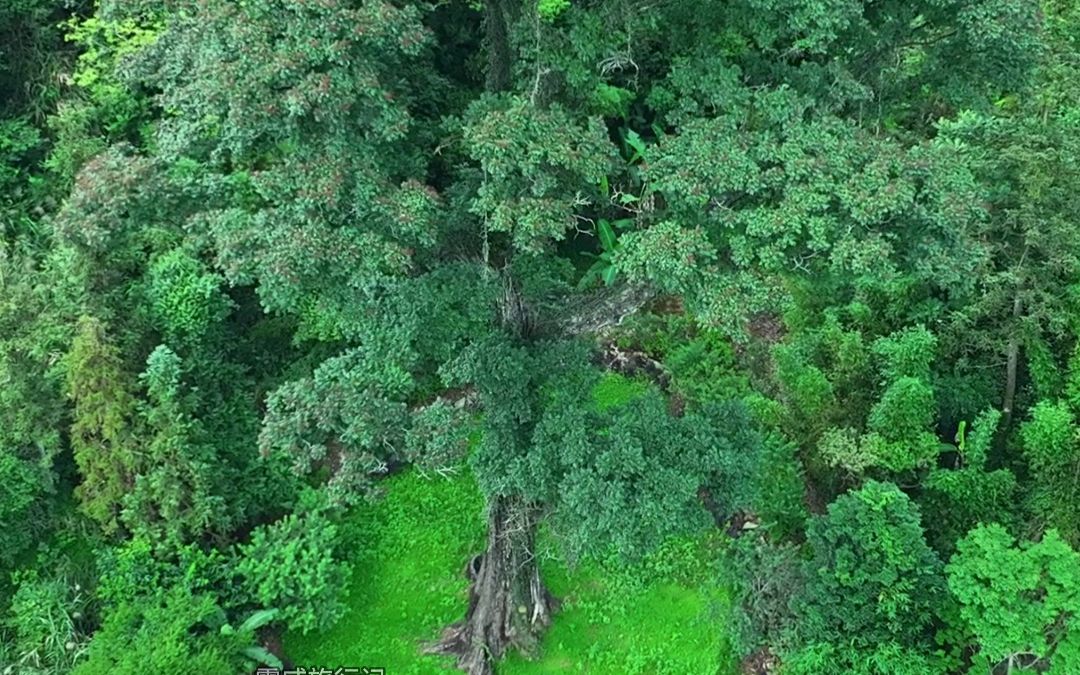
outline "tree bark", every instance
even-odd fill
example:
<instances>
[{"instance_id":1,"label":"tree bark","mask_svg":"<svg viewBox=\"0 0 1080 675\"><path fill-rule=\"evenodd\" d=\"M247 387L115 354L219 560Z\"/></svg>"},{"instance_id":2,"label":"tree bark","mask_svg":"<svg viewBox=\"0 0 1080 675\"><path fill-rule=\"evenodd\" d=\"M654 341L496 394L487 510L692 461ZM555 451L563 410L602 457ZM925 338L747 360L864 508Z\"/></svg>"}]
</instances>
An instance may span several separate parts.
<instances>
[{"instance_id":1,"label":"tree bark","mask_svg":"<svg viewBox=\"0 0 1080 675\"><path fill-rule=\"evenodd\" d=\"M529 655L534 652L542 630L549 625L554 600L541 581L534 550L537 513L534 507L517 498L496 496L490 505L488 517L489 523L487 550L467 565L466 572L472 581L468 610L464 620L446 629L440 641L429 648L427 652L456 656L458 668L471 675L492 675L494 661L500 659L510 647Z\"/></svg>"},{"instance_id":2,"label":"tree bark","mask_svg":"<svg viewBox=\"0 0 1080 675\"><path fill-rule=\"evenodd\" d=\"M489 92L501 92L509 89L511 84L511 52L506 14L503 5L503 0L485 0L485 17L488 59L487 81L486 86Z\"/></svg>"},{"instance_id":3,"label":"tree bark","mask_svg":"<svg viewBox=\"0 0 1080 675\"><path fill-rule=\"evenodd\" d=\"M590 334L600 334L619 325L625 320L657 297L658 293L653 287L642 284L621 284L616 286L600 288L575 298L571 309L566 313L548 317L543 323L541 332L554 334L563 337L572 337Z\"/></svg>"},{"instance_id":4,"label":"tree bark","mask_svg":"<svg viewBox=\"0 0 1080 675\"><path fill-rule=\"evenodd\" d=\"M1004 419L1002 428L1007 432L1012 420L1016 386L1017 382L1017 376L1019 349L1019 327L1016 325L1019 321L1022 311L1022 300L1018 292L1014 300L1012 315L1013 321L1013 332L1007 346L1006 382L1003 397L1002 411Z\"/></svg>"}]
</instances>

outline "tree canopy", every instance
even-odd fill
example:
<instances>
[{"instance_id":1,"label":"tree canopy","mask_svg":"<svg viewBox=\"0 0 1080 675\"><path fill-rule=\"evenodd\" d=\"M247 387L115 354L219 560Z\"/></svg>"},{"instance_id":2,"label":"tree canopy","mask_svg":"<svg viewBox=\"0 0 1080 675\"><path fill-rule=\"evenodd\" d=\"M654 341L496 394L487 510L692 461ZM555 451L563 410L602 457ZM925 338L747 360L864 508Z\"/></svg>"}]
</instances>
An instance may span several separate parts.
<instances>
[{"instance_id":1,"label":"tree canopy","mask_svg":"<svg viewBox=\"0 0 1080 675\"><path fill-rule=\"evenodd\" d=\"M561 595L560 569L618 587L628 570L655 572L664 592L708 576L711 613L700 625L727 650L707 656L710 673L1068 673L1080 668L1080 228L1080 8L1067 0L168 0L10 0L0 7L0 574L0 672L45 675L161 671L230 673L291 666L291 636L333 647L332 630L377 606L375 553L402 539L365 520L392 502L396 474L467 483L484 507L469 506L483 541L464 553L436 533L460 514L444 505L420 524L455 566L456 581L410 588L408 602L461 606L457 621L407 636L418 673L450 668L485 675L549 654L566 612L587 611L592 627L612 620L594 605ZM581 670L668 668L662 653L632 665L596 647L575 660ZM734 606L719 612L714 590L722 585Z\"/></svg>"}]
</instances>

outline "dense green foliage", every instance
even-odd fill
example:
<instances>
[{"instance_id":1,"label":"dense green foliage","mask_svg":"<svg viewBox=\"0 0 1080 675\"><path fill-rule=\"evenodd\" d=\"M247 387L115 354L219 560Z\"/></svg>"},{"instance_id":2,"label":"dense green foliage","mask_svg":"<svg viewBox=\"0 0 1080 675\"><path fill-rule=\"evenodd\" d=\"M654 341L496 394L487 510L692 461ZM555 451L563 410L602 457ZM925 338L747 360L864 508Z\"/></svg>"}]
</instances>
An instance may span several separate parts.
<instances>
[{"instance_id":1,"label":"dense green foliage","mask_svg":"<svg viewBox=\"0 0 1080 675\"><path fill-rule=\"evenodd\" d=\"M958 544L958 551L947 571L950 588L960 604L960 616L977 639L980 657L989 666L1001 662L1046 661L1062 642L1077 639L1070 631L1080 608L1080 582L1077 578L1079 558L1053 529L1038 543L1024 542L1019 548L1005 529L997 524L976 528ZM1066 672L1078 666L1074 652L1064 647L1061 657L1053 660L1053 671Z\"/></svg>"},{"instance_id":2,"label":"dense green foliage","mask_svg":"<svg viewBox=\"0 0 1080 675\"><path fill-rule=\"evenodd\" d=\"M1072 0L178 0L5 0L0 18L0 673L36 675L161 672L242 674L262 665L386 666L389 672L724 672L817 674L1078 672L1080 665L1080 5Z\"/></svg>"},{"instance_id":3,"label":"dense green foliage","mask_svg":"<svg viewBox=\"0 0 1080 675\"><path fill-rule=\"evenodd\" d=\"M871 481L857 491L842 496L829 506L828 514L810 524L807 535L811 556L807 562L805 590L797 600L800 630L811 645L847 643L852 650L871 650L888 643L917 644L930 625L937 596L940 592L940 562L925 541L917 512L907 497L896 486ZM866 560L874 560L873 568L866 565Z\"/></svg>"}]
</instances>

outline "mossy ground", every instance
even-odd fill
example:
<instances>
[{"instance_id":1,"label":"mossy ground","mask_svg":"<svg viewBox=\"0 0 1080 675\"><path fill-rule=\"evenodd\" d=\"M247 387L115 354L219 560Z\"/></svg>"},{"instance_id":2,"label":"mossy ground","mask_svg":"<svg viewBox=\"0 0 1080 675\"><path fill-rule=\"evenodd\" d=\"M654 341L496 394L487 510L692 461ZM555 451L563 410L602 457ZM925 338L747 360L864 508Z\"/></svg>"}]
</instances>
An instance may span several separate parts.
<instances>
[{"instance_id":1,"label":"mossy ground","mask_svg":"<svg viewBox=\"0 0 1080 675\"><path fill-rule=\"evenodd\" d=\"M721 543L714 538L672 540L641 562L630 566L616 562L586 564L570 571L556 558L547 560L543 566L545 581L563 604L544 638L539 659L530 661L513 654L498 668L499 675L537 675L559 673L714 675L731 672L731 655L724 632L730 605L727 590L721 582L717 547Z\"/></svg>"},{"instance_id":2,"label":"mossy ground","mask_svg":"<svg viewBox=\"0 0 1080 675\"><path fill-rule=\"evenodd\" d=\"M599 381L593 391L593 398L595 406L601 411L620 406L645 393L649 386L646 380L638 379L630 379L616 373L606 373Z\"/></svg>"},{"instance_id":3,"label":"mossy ground","mask_svg":"<svg viewBox=\"0 0 1080 675\"><path fill-rule=\"evenodd\" d=\"M423 642L436 638L442 627L462 618L467 600L467 583L462 573L467 558L484 546L483 501L470 475L428 479L410 472L386 480L386 497L375 503L355 508L342 527L353 570L348 599L349 611L330 631L303 635L288 632L284 637L285 651L298 666L341 667L378 666L395 675L449 672L448 660L419 654Z\"/></svg>"},{"instance_id":4,"label":"mossy ground","mask_svg":"<svg viewBox=\"0 0 1080 675\"><path fill-rule=\"evenodd\" d=\"M346 616L329 632L308 635L286 634L283 642L290 657L301 666L380 666L393 675L452 672L447 659L420 655L421 644L436 639L441 628L463 617L468 592L462 569L470 555L481 550L484 542L483 500L467 471L449 479L427 479L409 472L388 479L383 500L354 510L343 525L354 568ZM709 537L672 541L637 564L588 563L571 570L558 558L550 541L543 537L543 578L563 604L544 638L538 660L528 661L514 654L498 667L499 675L533 675L568 672L610 674L658 673L714 675L729 672L731 659L724 634L729 603L718 560L719 537ZM598 408L620 405L643 392L647 384L607 375L594 392Z\"/></svg>"}]
</instances>

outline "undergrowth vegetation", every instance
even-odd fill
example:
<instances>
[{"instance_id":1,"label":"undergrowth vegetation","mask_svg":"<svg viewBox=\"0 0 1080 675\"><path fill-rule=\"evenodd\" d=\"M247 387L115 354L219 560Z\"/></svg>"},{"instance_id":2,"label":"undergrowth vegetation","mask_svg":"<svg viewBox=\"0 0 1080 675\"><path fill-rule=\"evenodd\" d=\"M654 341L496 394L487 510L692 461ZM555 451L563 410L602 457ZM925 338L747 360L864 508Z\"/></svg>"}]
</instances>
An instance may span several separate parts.
<instances>
[{"instance_id":1,"label":"undergrowth vegetation","mask_svg":"<svg viewBox=\"0 0 1080 675\"><path fill-rule=\"evenodd\" d=\"M424 674L453 671L445 657L420 655L422 647L436 639L442 627L461 619L468 586L463 571L469 558L484 546L483 502L467 472L448 478L425 478L410 472L386 479L387 496L375 504L359 506L341 523L343 546L356 571L347 593L347 611L331 630L307 634L287 632L283 641L288 654L298 664L385 666L388 673ZM730 667L732 657L726 634L731 608L720 555L721 537L714 535L702 538L671 540L637 564L627 566L616 559L589 563L570 569L552 553L557 544L544 538L542 566L554 595L562 602L536 661L511 656L499 670L508 675L531 675L568 672L714 675ZM597 392L601 400L617 386L611 382ZM437 518L439 527L429 526Z\"/></svg>"},{"instance_id":2,"label":"undergrowth vegetation","mask_svg":"<svg viewBox=\"0 0 1080 675\"><path fill-rule=\"evenodd\" d=\"M419 655L424 642L434 640L442 627L461 618L468 584L463 572L469 557L481 549L484 541L483 501L471 476L464 472L449 478L424 478L413 471L386 479L387 496L376 503L355 507L341 523L342 547L354 570L345 599L348 608L332 629L302 635L294 631L284 635L285 650L298 665L357 666L384 666L388 673L424 674L442 671L447 664L441 657Z\"/></svg>"},{"instance_id":3,"label":"undergrowth vegetation","mask_svg":"<svg viewBox=\"0 0 1080 675\"><path fill-rule=\"evenodd\" d=\"M555 557L541 564L552 591L563 603L541 645L541 658L530 661L518 655L511 656L499 670L506 675L534 675L564 673L625 673L629 675L724 675L735 670L728 629L731 616L731 600L721 561L721 536L669 540L640 562L630 565L616 559L606 562L588 562L570 570Z\"/></svg>"},{"instance_id":4,"label":"undergrowth vegetation","mask_svg":"<svg viewBox=\"0 0 1080 675\"><path fill-rule=\"evenodd\" d=\"M388 672L420 674L453 671L445 658L421 655L422 648L435 642L441 628L459 620L467 597L466 564L485 544L483 500L466 468L446 477L426 477L413 470L384 480L385 497L375 503L358 505L341 521L342 547L355 572L346 597L347 611L332 629L305 634L290 630L285 636L285 649L297 663L384 666ZM629 564L615 555L567 567L554 537L544 530L537 548L544 575L560 606L534 660L512 655L499 669L507 675L530 675L567 672L716 675L731 665L732 655L725 628L731 615L730 597L722 567L724 538L718 534L670 539L644 558ZM620 407L645 394L650 384L610 372L596 383L591 394L598 409Z\"/></svg>"}]
</instances>

